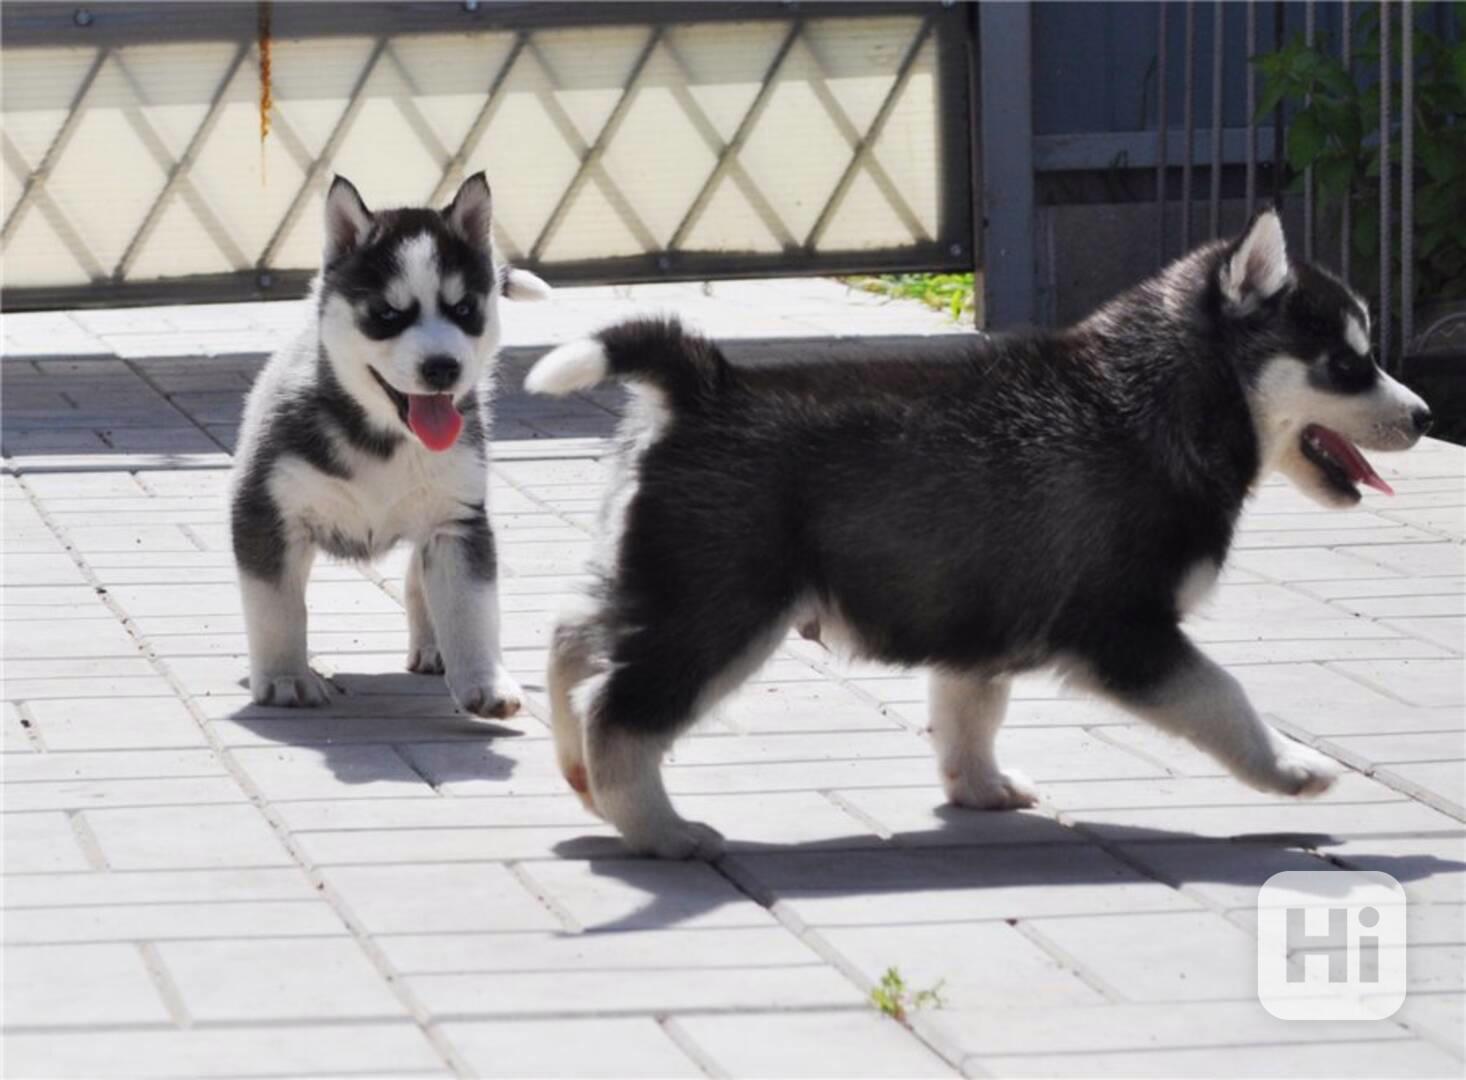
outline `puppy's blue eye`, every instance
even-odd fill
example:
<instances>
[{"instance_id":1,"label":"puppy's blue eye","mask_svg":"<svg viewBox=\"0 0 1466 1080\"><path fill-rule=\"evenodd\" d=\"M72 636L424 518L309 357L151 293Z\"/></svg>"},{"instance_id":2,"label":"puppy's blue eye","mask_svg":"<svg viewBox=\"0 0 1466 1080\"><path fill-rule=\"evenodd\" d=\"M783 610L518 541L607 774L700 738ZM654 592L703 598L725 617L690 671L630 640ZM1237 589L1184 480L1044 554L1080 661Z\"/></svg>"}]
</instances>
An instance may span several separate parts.
<instances>
[{"instance_id":1,"label":"puppy's blue eye","mask_svg":"<svg viewBox=\"0 0 1466 1080\"><path fill-rule=\"evenodd\" d=\"M385 303L378 303L371 306L369 314L377 321L387 323L393 323L403 317L403 312Z\"/></svg>"},{"instance_id":2,"label":"puppy's blue eye","mask_svg":"<svg viewBox=\"0 0 1466 1080\"><path fill-rule=\"evenodd\" d=\"M451 308L451 312L454 317L462 319L467 318L473 313L473 306L470 301L464 300L456 304Z\"/></svg>"}]
</instances>

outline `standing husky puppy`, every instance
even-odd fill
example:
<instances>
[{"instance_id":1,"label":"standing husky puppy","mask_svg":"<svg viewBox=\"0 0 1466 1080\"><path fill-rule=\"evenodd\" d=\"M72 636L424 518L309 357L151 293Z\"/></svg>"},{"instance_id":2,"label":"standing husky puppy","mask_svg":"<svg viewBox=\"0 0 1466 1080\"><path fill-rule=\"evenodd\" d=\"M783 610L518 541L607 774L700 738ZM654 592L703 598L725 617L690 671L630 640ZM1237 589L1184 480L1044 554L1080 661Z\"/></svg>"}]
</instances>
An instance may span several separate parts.
<instances>
[{"instance_id":1,"label":"standing husky puppy","mask_svg":"<svg viewBox=\"0 0 1466 1080\"><path fill-rule=\"evenodd\" d=\"M326 685L307 665L305 588L315 551L367 561L405 540L415 545L406 578L410 671L443 674L458 705L476 715L504 717L520 708L520 690L500 662L495 546L487 514L489 384L499 339L498 297L541 299L549 288L531 273L495 265L490 238L490 192L483 173L470 176L444 211L415 208L370 212L351 183L337 176L327 197L324 263L313 289L311 323L296 340L271 358L248 396L232 481L232 536L246 618L252 696L258 704L319 705L327 699Z\"/></svg>"},{"instance_id":2,"label":"standing husky puppy","mask_svg":"<svg viewBox=\"0 0 1466 1080\"><path fill-rule=\"evenodd\" d=\"M619 377L634 391L604 523L607 533L592 610L557 627L548 675L559 761L568 782L639 851L673 858L718 850L718 835L676 814L660 778L660 759L675 735L758 667L793 625L816 626L822 639L884 662L932 667L930 728L948 798L970 808L1026 807L1038 797L1024 776L1000 769L993 750L1014 673L1048 666L1210 753L1243 781L1263 790L1304 796L1324 791L1336 775L1328 758L1282 737L1257 716L1236 680L1200 653L1177 625L1216 581L1246 496L1273 469L1327 506L1353 505L1360 483L1388 491L1355 446L1394 451L1414 445L1431 421L1425 405L1370 359L1369 315L1362 301L1326 272L1289 261L1278 216L1264 212L1238 240L1202 247L1065 332L952 342L945 357L733 369L712 343L665 322L627 322L547 354L528 375L528 390L560 394Z\"/></svg>"}]
</instances>

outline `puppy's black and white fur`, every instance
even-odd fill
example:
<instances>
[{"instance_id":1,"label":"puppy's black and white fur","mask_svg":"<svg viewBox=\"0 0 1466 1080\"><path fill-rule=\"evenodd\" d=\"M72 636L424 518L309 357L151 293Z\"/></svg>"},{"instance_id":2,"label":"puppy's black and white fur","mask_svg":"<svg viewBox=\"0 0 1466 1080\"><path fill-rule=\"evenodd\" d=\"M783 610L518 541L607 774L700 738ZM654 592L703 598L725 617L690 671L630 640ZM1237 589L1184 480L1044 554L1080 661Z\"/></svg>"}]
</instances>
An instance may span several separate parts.
<instances>
[{"instance_id":1,"label":"puppy's black and white fur","mask_svg":"<svg viewBox=\"0 0 1466 1080\"><path fill-rule=\"evenodd\" d=\"M674 736L756 669L794 624L858 655L932 670L930 727L947 796L964 807L1002 808L1032 805L1037 792L1020 773L1000 768L993 751L1013 674L1047 666L1212 754L1244 782L1266 791L1306 796L1326 790L1336 774L1329 759L1280 735L1259 718L1236 680L1197 650L1178 625L1216 581L1246 496L1273 469L1328 506L1356 503L1359 482L1385 487L1354 446L1393 451L1414 445L1430 421L1424 403L1372 362L1367 307L1332 275L1288 259L1279 218L1264 212L1236 240L1202 247L1064 332L953 341L942 358L732 368L711 343L670 322L627 322L547 354L529 374L527 389L554 395L619 377L632 387L590 610L557 626L548 675L559 761L569 783L639 851L672 858L718 850L717 833L677 816L663 786L659 762Z\"/></svg>"},{"instance_id":2,"label":"puppy's black and white fur","mask_svg":"<svg viewBox=\"0 0 1466 1080\"><path fill-rule=\"evenodd\" d=\"M500 338L498 299L543 297L549 289L532 274L495 264L490 236L490 192L482 172L466 180L446 209L408 208L371 213L349 181L336 177L326 200L324 264L313 288L310 324L263 369L247 400L232 480L232 537L246 619L252 697L258 704L317 705L327 700L327 686L308 666L305 589L311 563L318 549L348 560L371 560L404 540L415 546L405 582L410 639L407 667L418 673L443 673L456 703L475 715L509 716L519 708L522 694L500 659L495 545L488 517L488 414L494 361Z\"/></svg>"}]
</instances>

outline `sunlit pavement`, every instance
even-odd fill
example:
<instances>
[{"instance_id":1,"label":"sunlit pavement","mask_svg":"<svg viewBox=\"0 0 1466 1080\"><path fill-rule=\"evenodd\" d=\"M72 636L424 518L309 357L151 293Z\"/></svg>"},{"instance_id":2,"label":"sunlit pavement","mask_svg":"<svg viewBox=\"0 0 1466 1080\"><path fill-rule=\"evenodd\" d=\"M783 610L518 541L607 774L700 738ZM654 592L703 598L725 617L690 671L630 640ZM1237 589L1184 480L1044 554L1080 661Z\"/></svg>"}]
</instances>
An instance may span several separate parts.
<instances>
[{"instance_id":1,"label":"sunlit pavement","mask_svg":"<svg viewBox=\"0 0 1466 1080\"><path fill-rule=\"evenodd\" d=\"M532 347L568 339L630 310L678 310L713 333L750 339L955 332L941 314L808 280L563 291L549 305L504 306L509 351L500 380L491 511L501 551L508 665L530 690L529 714L495 725L456 713L441 680L404 673L403 551L371 570L323 562L310 591L314 660L339 691L325 710L253 708L242 688L245 644L227 537L224 483L243 394L266 354L297 325L299 304L82 311L6 317L4 365L4 1072L9 1076L562 1075L876 1075L1460 1076L1466 963L1466 730L1463 677L1466 451L1438 441L1373 461L1399 494L1332 513L1271 482L1248 509L1225 581L1190 629L1280 727L1348 766L1334 793L1300 803L1251 793L1202 755L1042 677L1020 679L999 753L1039 781L1046 799L1034 812L986 815L944 808L924 730L925 688L917 675L838 660L797 638L674 754L666 775L681 809L727 834L731 851L715 864L633 861L565 788L552 762L542 685L547 627L583 568L619 391L544 402L518 390ZM1343 867L1385 870L1409 895L1408 999L1391 1020L1290 1023L1270 1017L1256 1001L1256 889L1275 871ZM868 991L893 966L912 996L905 1025L873 1009ZM939 1004L913 998L940 983Z\"/></svg>"}]
</instances>

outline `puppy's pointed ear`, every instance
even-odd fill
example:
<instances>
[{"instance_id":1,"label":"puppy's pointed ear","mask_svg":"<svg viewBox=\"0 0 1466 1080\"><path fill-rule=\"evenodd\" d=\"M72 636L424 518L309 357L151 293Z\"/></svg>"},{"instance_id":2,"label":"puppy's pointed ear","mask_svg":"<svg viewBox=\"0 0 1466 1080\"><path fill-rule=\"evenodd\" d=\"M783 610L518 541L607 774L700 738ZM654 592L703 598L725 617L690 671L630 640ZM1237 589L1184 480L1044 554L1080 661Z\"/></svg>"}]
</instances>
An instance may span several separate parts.
<instances>
[{"instance_id":1,"label":"puppy's pointed ear","mask_svg":"<svg viewBox=\"0 0 1466 1080\"><path fill-rule=\"evenodd\" d=\"M484 171L479 171L464 181L449 206L444 209L443 215L452 229L476 248L487 250L490 243L491 203L491 193Z\"/></svg>"},{"instance_id":2,"label":"puppy's pointed ear","mask_svg":"<svg viewBox=\"0 0 1466 1080\"><path fill-rule=\"evenodd\" d=\"M357 248L365 239L373 223L373 217L354 185L343 176L336 175L326 197L325 216L324 265L328 265Z\"/></svg>"},{"instance_id":3,"label":"puppy's pointed ear","mask_svg":"<svg viewBox=\"0 0 1466 1080\"><path fill-rule=\"evenodd\" d=\"M1290 282L1292 275L1281 222L1275 210L1267 209L1257 214L1244 233L1233 245L1220 267L1219 282L1223 295L1230 306L1240 313L1248 312L1278 293Z\"/></svg>"},{"instance_id":4,"label":"puppy's pointed ear","mask_svg":"<svg viewBox=\"0 0 1466 1080\"><path fill-rule=\"evenodd\" d=\"M508 299L518 301L540 301L548 298L552 292L551 286L538 276L526 270L505 266L502 272L502 293Z\"/></svg>"}]
</instances>

